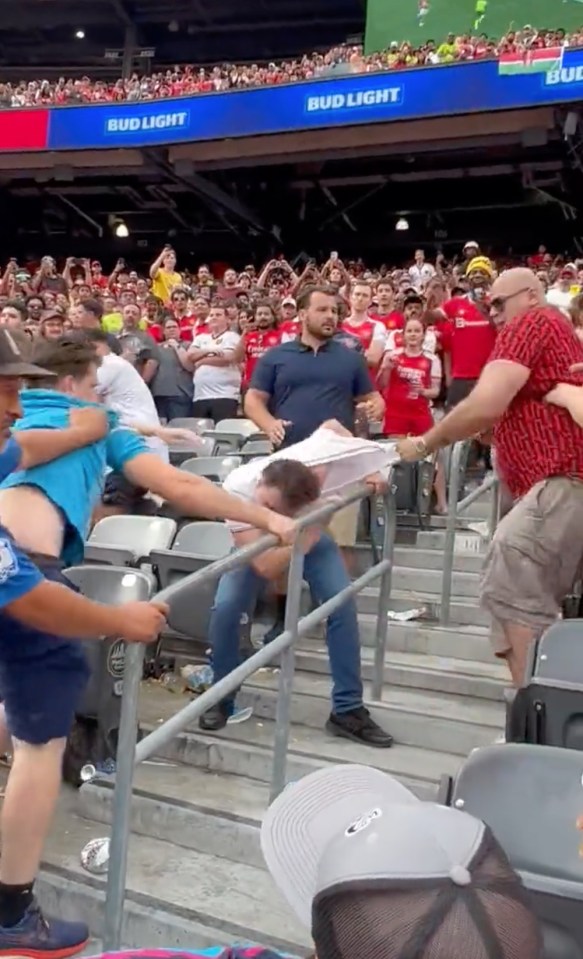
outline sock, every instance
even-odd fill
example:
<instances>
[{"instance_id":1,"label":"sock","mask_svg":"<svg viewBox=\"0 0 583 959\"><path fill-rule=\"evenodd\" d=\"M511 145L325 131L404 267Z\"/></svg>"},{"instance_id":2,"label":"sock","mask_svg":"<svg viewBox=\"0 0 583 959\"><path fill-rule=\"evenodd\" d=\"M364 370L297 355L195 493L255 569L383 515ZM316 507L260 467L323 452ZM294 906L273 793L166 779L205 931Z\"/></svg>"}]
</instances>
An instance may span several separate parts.
<instances>
[{"instance_id":1,"label":"sock","mask_svg":"<svg viewBox=\"0 0 583 959\"><path fill-rule=\"evenodd\" d=\"M287 596L285 595L278 594L276 598L276 622L283 625L285 618L286 606L287 600Z\"/></svg>"},{"instance_id":2,"label":"sock","mask_svg":"<svg viewBox=\"0 0 583 959\"><path fill-rule=\"evenodd\" d=\"M33 888L34 882L20 885L11 885L0 882L0 926L7 928L17 925L23 917L27 909L33 901Z\"/></svg>"}]
</instances>

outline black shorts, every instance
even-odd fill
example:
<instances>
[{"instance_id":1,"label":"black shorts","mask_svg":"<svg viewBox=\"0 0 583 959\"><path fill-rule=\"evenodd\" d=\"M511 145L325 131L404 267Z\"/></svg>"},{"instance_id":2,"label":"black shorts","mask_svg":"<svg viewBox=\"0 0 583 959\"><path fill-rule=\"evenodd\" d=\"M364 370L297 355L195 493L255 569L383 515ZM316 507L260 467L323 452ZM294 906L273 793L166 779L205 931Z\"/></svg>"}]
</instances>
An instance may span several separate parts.
<instances>
[{"instance_id":1,"label":"black shorts","mask_svg":"<svg viewBox=\"0 0 583 959\"><path fill-rule=\"evenodd\" d=\"M447 411L451 410L470 394L477 382L477 379L463 378L452 380L448 389L447 395L446 408Z\"/></svg>"},{"instance_id":2,"label":"black shorts","mask_svg":"<svg viewBox=\"0 0 583 959\"><path fill-rule=\"evenodd\" d=\"M156 503L147 496L147 490L133 485L121 473L110 473L106 478L102 501L103 505L122 509L125 513L135 515L155 515L157 510Z\"/></svg>"},{"instance_id":3,"label":"black shorts","mask_svg":"<svg viewBox=\"0 0 583 959\"><path fill-rule=\"evenodd\" d=\"M42 745L54 740L67 738L71 729L75 714L81 702L90 675L90 671L83 643L28 628L7 614L0 612L0 697L4 703L8 730L15 739L34 745ZM37 554L29 554L32 560L48 580L77 590L63 574L61 560Z\"/></svg>"}]
</instances>

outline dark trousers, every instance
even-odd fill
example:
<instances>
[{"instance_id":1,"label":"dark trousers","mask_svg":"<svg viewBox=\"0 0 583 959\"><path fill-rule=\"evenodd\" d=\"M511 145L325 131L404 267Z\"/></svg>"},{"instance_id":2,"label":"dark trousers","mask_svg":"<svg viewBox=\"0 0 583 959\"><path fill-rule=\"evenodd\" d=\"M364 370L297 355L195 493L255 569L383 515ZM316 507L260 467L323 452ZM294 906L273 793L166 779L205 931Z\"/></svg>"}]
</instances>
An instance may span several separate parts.
<instances>
[{"instance_id":1,"label":"dark trousers","mask_svg":"<svg viewBox=\"0 0 583 959\"><path fill-rule=\"evenodd\" d=\"M192 400L186 395L181 396L163 397L154 397L156 408L159 416L169 422L173 419L178 418L188 418L192 416Z\"/></svg>"},{"instance_id":2,"label":"dark trousers","mask_svg":"<svg viewBox=\"0 0 583 959\"><path fill-rule=\"evenodd\" d=\"M232 399L220 398L218 399L207 399L195 401L192 406L192 416L196 418L202 418L211 419L216 423L224 419L236 418L239 404L238 399Z\"/></svg>"}]
</instances>

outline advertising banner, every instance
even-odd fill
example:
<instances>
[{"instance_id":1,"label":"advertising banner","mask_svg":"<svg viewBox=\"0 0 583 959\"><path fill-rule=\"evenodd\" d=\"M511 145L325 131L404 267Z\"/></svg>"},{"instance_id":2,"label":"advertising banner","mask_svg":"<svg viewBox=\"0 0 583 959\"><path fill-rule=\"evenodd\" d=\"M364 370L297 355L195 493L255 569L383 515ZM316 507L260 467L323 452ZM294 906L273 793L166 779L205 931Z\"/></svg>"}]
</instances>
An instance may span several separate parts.
<instances>
[{"instance_id":1,"label":"advertising banner","mask_svg":"<svg viewBox=\"0 0 583 959\"><path fill-rule=\"evenodd\" d=\"M500 72L498 61L482 62L363 75L259 89L137 103L0 111L0 151L114 149L243 137L346 126L505 110L563 103L583 99L583 50L568 52L547 70Z\"/></svg>"},{"instance_id":2,"label":"advertising banner","mask_svg":"<svg viewBox=\"0 0 583 959\"><path fill-rule=\"evenodd\" d=\"M559 69L542 72L506 75L499 73L498 62L491 61L361 75L274 87L143 103L62 108L51 110L49 145L51 150L66 149L136 147L160 144L232 138L324 128L528 107L581 99L583 94L583 50L566 53Z\"/></svg>"}]
</instances>

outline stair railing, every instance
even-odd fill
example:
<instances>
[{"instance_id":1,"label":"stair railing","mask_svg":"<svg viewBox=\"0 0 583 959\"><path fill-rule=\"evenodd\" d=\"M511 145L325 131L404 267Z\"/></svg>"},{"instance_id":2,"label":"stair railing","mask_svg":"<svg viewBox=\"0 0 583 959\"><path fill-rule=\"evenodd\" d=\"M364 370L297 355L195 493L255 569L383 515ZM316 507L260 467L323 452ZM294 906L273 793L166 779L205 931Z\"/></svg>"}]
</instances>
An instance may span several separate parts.
<instances>
[{"instance_id":1,"label":"stair railing","mask_svg":"<svg viewBox=\"0 0 583 959\"><path fill-rule=\"evenodd\" d=\"M396 523L395 490L391 485L383 498L384 528L382 559L339 593L301 618L301 610L304 556L298 543L292 549L288 580L285 628L279 637L255 653L222 679L137 743L139 690L143 671L144 647L137 644L127 645L118 743L104 921L103 948L108 952L118 950L121 945L131 817L132 788L135 765L157 753L211 707L235 692L243 682L259 669L281 656L276 714L270 800L274 799L285 786L295 660L295 643L334 612L346 601L374 582L380 580L376 625L372 699L379 701L382 695ZM158 593L156 599L170 604L169 623L172 624L172 602L178 593L191 590L247 563L278 543L275 536L266 534L256 542L188 576ZM371 487L361 483L350 492L316 507L297 522L301 529L324 524L339 510L371 495Z\"/></svg>"},{"instance_id":2,"label":"stair railing","mask_svg":"<svg viewBox=\"0 0 583 959\"><path fill-rule=\"evenodd\" d=\"M450 621L450 612L453 576L453 569L458 518L475 502L491 490L492 494L492 501L488 524L488 539L492 537L500 518L500 484L496 473L487 476L480 486L458 501L460 488L471 443L466 440L455 444L451 451L449 475L448 509L445 538L442 584L439 621L441 625L448 625Z\"/></svg>"}]
</instances>

